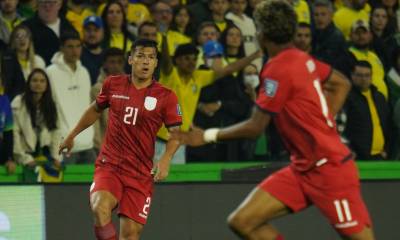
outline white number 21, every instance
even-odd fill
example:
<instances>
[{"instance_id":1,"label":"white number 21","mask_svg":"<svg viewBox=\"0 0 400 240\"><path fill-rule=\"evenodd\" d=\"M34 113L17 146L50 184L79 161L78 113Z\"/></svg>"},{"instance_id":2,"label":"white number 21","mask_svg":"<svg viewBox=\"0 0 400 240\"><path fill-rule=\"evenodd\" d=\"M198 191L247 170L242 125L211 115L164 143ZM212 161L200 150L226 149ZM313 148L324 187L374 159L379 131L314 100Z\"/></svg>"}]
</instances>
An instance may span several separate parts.
<instances>
[{"instance_id":1,"label":"white number 21","mask_svg":"<svg viewBox=\"0 0 400 240\"><path fill-rule=\"evenodd\" d=\"M136 123L137 116L138 112L138 108L128 107L125 108L124 123L131 125L129 124L135 125Z\"/></svg>"}]
</instances>

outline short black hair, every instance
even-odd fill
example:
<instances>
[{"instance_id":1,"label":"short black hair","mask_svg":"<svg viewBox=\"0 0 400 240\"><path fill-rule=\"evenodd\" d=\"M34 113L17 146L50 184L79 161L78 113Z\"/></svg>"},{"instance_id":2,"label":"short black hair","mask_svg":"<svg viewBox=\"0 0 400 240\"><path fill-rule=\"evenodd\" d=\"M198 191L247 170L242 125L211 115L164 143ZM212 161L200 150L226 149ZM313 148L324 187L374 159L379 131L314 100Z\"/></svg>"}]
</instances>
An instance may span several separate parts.
<instances>
[{"instance_id":1,"label":"short black hair","mask_svg":"<svg viewBox=\"0 0 400 240\"><path fill-rule=\"evenodd\" d=\"M103 62L104 62L110 57L120 57L124 59L125 59L125 55L124 51L118 48L113 47L106 49L104 52L103 58Z\"/></svg>"},{"instance_id":2,"label":"short black hair","mask_svg":"<svg viewBox=\"0 0 400 240\"><path fill-rule=\"evenodd\" d=\"M299 22L297 26L297 28L306 28L311 29L311 25L309 23L303 22Z\"/></svg>"},{"instance_id":3,"label":"short black hair","mask_svg":"<svg viewBox=\"0 0 400 240\"><path fill-rule=\"evenodd\" d=\"M71 40L77 40L81 41L81 39L79 33L75 30L67 30L69 31L64 31L60 36L60 42L61 46L64 46L66 42L66 41Z\"/></svg>"},{"instance_id":4,"label":"short black hair","mask_svg":"<svg viewBox=\"0 0 400 240\"><path fill-rule=\"evenodd\" d=\"M372 66L368 61L362 60L360 61L356 61L353 66L352 71L353 72L355 71L356 67L361 67L370 68L368 69L372 70Z\"/></svg>"},{"instance_id":5,"label":"short black hair","mask_svg":"<svg viewBox=\"0 0 400 240\"><path fill-rule=\"evenodd\" d=\"M131 47L131 53L135 53L134 52L137 47L150 47L154 48L157 53L158 49L158 45L157 42L152 40L141 38L140 38L133 43Z\"/></svg>"},{"instance_id":6,"label":"short black hair","mask_svg":"<svg viewBox=\"0 0 400 240\"><path fill-rule=\"evenodd\" d=\"M199 51L195 45L190 43L186 43L188 44L182 44L178 45L178 46L175 51L174 58L174 59L180 56L191 55L196 55L196 57L199 53Z\"/></svg>"}]
</instances>

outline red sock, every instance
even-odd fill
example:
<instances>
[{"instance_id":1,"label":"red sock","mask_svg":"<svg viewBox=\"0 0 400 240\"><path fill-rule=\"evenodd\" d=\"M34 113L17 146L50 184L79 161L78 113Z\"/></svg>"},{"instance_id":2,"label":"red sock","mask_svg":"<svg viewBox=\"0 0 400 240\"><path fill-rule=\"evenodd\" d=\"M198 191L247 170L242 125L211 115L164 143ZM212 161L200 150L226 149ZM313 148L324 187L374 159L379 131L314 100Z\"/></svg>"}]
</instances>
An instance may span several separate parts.
<instances>
[{"instance_id":1,"label":"red sock","mask_svg":"<svg viewBox=\"0 0 400 240\"><path fill-rule=\"evenodd\" d=\"M97 240L117 240L117 236L115 228L111 221L109 223L103 226L95 226L94 229Z\"/></svg>"},{"instance_id":2,"label":"red sock","mask_svg":"<svg viewBox=\"0 0 400 240\"><path fill-rule=\"evenodd\" d=\"M284 237L280 234L274 239L277 240L284 240Z\"/></svg>"}]
</instances>

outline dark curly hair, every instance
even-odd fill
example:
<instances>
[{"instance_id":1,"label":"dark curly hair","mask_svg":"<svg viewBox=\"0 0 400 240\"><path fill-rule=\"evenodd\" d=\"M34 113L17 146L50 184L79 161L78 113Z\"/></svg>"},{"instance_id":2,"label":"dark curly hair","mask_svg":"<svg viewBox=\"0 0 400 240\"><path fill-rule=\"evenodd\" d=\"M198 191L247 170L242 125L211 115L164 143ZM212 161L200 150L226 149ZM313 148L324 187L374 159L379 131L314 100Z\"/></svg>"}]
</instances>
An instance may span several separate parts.
<instances>
[{"instance_id":1,"label":"dark curly hair","mask_svg":"<svg viewBox=\"0 0 400 240\"><path fill-rule=\"evenodd\" d=\"M254 12L254 16L257 27L262 34L269 40L277 44L283 44L292 41L296 31L297 21L297 17L295 12L293 8L287 1L279 0L266 0L259 3L256 8Z\"/></svg>"}]
</instances>

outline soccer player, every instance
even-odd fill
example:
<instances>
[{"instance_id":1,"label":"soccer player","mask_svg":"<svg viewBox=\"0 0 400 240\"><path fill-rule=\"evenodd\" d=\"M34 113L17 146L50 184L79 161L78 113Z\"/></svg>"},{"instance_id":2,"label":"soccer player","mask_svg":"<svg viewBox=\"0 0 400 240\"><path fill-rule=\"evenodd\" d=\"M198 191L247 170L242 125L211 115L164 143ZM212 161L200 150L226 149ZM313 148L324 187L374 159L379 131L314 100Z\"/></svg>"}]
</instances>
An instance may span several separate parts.
<instances>
[{"instance_id":1,"label":"soccer player","mask_svg":"<svg viewBox=\"0 0 400 240\"><path fill-rule=\"evenodd\" d=\"M148 216L153 189L153 181L159 181L165 179L168 174L170 161L179 145L179 141L169 140L163 156L153 170L152 163L156 133L163 123L170 129L178 129L181 122L180 108L175 94L155 81L152 77L157 64L157 43L151 40L139 39L132 45L131 54L128 61L132 68L132 75L124 75L110 76L106 79L100 92L96 99L85 112L75 127L60 146L60 152L66 151L67 156L73 145L74 137L91 125L98 119L104 109L109 108L109 118L104 143L95 164L94 180L90 189L90 202L95 222L95 235L98 240L113 240L117 239L116 231L111 221L112 210L118 206L118 212L120 220L120 239L138 239Z\"/></svg>"},{"instance_id":2,"label":"soccer player","mask_svg":"<svg viewBox=\"0 0 400 240\"><path fill-rule=\"evenodd\" d=\"M292 42L296 29L296 14L287 1L277 0L266 0L258 4L254 14L259 31L257 36L261 47L266 50L271 58L265 65L260 75L261 87L252 116L246 121L221 129L215 128L204 130L196 128L187 133L174 131L171 138L176 139L193 146L197 146L216 141L245 137L254 137L263 132L272 119L275 123L291 156L291 164L268 177L257 186L234 212L228 218L229 225L236 234L244 239L259 239L280 240L284 237L268 222L272 219L307 208L311 204L315 205L344 239L361 240L374 240L369 214L361 197L358 173L350 150L340 140L333 117L342 106L350 87L348 80L335 70L327 70L328 66L315 60L306 53L294 48Z\"/></svg>"}]
</instances>

